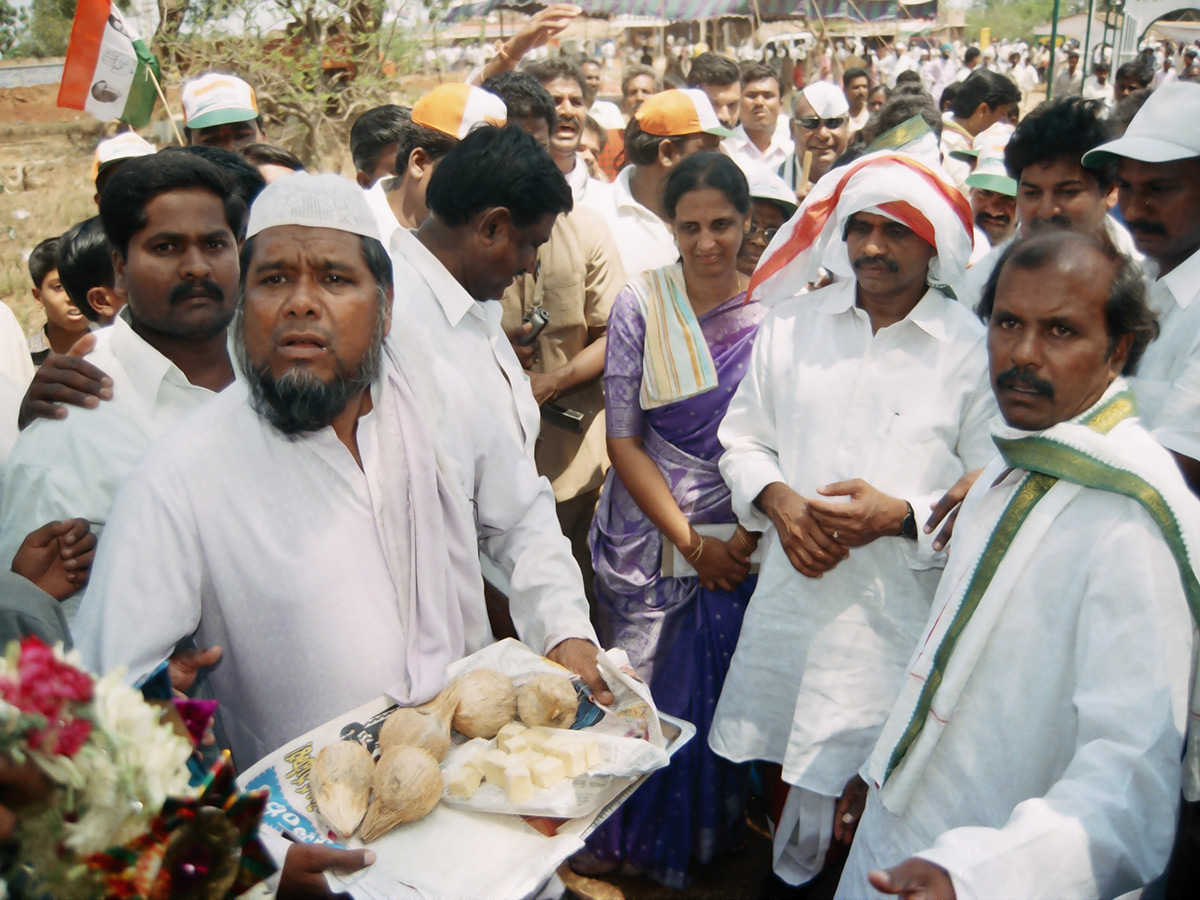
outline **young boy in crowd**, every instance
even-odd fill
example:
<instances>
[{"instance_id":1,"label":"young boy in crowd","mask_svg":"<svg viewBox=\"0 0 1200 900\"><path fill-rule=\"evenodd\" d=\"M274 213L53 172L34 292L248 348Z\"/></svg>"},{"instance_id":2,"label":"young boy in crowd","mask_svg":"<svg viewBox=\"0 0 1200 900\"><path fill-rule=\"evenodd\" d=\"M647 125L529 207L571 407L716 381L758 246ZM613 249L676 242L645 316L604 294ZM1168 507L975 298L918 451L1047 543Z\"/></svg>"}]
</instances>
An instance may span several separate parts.
<instances>
[{"instance_id":1,"label":"young boy in crowd","mask_svg":"<svg viewBox=\"0 0 1200 900\"><path fill-rule=\"evenodd\" d=\"M58 273L58 257L59 237L44 239L32 250L28 263L29 270L33 285L32 293L39 306L43 308L47 320L43 329L28 338L30 353L35 365L39 365L52 350L59 353L66 353L88 328L88 321L83 314L71 301L63 287Z\"/></svg>"},{"instance_id":2,"label":"young boy in crowd","mask_svg":"<svg viewBox=\"0 0 1200 900\"><path fill-rule=\"evenodd\" d=\"M58 276L63 288L72 302L89 321L101 326L110 324L124 303L124 299L115 293L111 249L98 215L70 227L58 240Z\"/></svg>"}]
</instances>

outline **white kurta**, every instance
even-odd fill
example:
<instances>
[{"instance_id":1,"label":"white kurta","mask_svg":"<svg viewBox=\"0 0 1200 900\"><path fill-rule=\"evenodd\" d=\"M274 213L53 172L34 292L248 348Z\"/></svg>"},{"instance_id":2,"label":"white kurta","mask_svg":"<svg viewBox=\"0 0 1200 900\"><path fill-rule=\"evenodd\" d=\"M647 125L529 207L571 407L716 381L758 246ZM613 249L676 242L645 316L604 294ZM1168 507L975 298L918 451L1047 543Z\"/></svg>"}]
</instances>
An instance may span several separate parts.
<instances>
[{"instance_id":1,"label":"white kurta","mask_svg":"<svg viewBox=\"0 0 1200 900\"><path fill-rule=\"evenodd\" d=\"M580 570L559 525L551 483L537 474L533 455L540 425L540 411L525 375L500 325L502 309L500 301L476 302L412 233L398 226L378 184L368 195L393 263L395 290L392 331L386 341L393 352L411 363L405 370L424 371L442 412L437 422L444 449L455 465L455 476L472 503L486 577L509 597L510 613L521 640L543 654L570 636L598 642L589 617Z\"/></svg>"},{"instance_id":2,"label":"white kurta","mask_svg":"<svg viewBox=\"0 0 1200 900\"><path fill-rule=\"evenodd\" d=\"M988 380L983 327L972 314L937 291L929 291L907 318L872 335L869 316L855 305L855 283L849 280L779 304L760 325L750 365L718 433L726 450L719 467L732 492L734 511L748 529L765 532L762 567L708 739L715 752L735 761L763 759L783 764L786 782L835 797L867 757L894 702L904 666L927 615L944 556L932 552L933 536L885 537L850 552L850 557L820 579L805 578L792 567L769 521L752 503L766 485L782 481L804 496L815 497L818 485L860 477L884 492L910 501L921 523L931 504L967 470L983 465L994 453L988 429L996 410Z\"/></svg>"},{"instance_id":3,"label":"white kurta","mask_svg":"<svg viewBox=\"0 0 1200 900\"><path fill-rule=\"evenodd\" d=\"M380 382L373 391L377 408L359 419L356 433L363 469L330 428L290 438L269 425L253 410L245 384L236 383L155 445L125 483L117 499L80 613L75 638L89 670L104 672L124 663L132 680L153 669L183 639L193 635L198 647L221 645L225 654L208 678L220 705L220 724L242 769L292 738L407 681L405 622L411 566L394 564L409 548L388 546L385 519L409 514L389 508L385 469L394 465L398 447L381 447L377 427ZM463 608L467 648L482 646L489 637L483 600ZM478 568L457 572L464 585L454 596L483 595Z\"/></svg>"},{"instance_id":4,"label":"white kurta","mask_svg":"<svg viewBox=\"0 0 1200 900\"><path fill-rule=\"evenodd\" d=\"M0 504L0 564L7 568L26 534L49 522L78 517L89 519L96 534L103 533L119 486L151 443L181 421L186 415L216 396L211 390L191 384L181 370L132 330L127 309L117 316L111 328L98 335L98 347L86 358L113 379L113 398L93 408L71 407L66 419L37 419L20 434L12 450L4 481L4 496ZM67 600L65 613L72 620L79 602L77 597Z\"/></svg>"},{"instance_id":5,"label":"white kurta","mask_svg":"<svg viewBox=\"0 0 1200 900\"><path fill-rule=\"evenodd\" d=\"M1157 279L1153 262L1147 262L1148 275L1152 278L1149 294L1149 303L1159 317L1160 335L1147 348L1131 381L1138 398L1140 413L1145 424L1163 445L1193 459L1200 459L1200 250L1164 276Z\"/></svg>"},{"instance_id":6,"label":"white kurta","mask_svg":"<svg viewBox=\"0 0 1200 900\"><path fill-rule=\"evenodd\" d=\"M6 303L0 302L0 359L0 376L5 377L23 392L28 386L34 374L34 368L30 355L26 336L14 314Z\"/></svg>"},{"instance_id":7,"label":"white kurta","mask_svg":"<svg viewBox=\"0 0 1200 900\"><path fill-rule=\"evenodd\" d=\"M617 244L622 263L629 278L633 278L647 271L671 264L679 259L679 251L670 227L652 211L637 201L631 193L629 183L634 166L629 166L622 170L606 191L590 193L585 197L585 204L599 214L608 225Z\"/></svg>"},{"instance_id":8,"label":"white kurta","mask_svg":"<svg viewBox=\"0 0 1200 900\"><path fill-rule=\"evenodd\" d=\"M902 815L887 811L873 786L837 893L848 898L878 897L865 874L919 854L950 872L958 898L1115 897L1155 878L1165 866L1174 835L1174 811L1180 791L1180 758L1187 716L1193 628L1174 559L1158 527L1137 501L1109 492L1084 488L1062 509L1021 572ZM1018 470L991 486L1005 466L998 457L975 484L957 519L951 553L926 630L931 627L990 535L1022 476ZM1146 441L1148 455L1163 452ZM1140 428L1132 419L1117 429Z\"/></svg>"}]
</instances>

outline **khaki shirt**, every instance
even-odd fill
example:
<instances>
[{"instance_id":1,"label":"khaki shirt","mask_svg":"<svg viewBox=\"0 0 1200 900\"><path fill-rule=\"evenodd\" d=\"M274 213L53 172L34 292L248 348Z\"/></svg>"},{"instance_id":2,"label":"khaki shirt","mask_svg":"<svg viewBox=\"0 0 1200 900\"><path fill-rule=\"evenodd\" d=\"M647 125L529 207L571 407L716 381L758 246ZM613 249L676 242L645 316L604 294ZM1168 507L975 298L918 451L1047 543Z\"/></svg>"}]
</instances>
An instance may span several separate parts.
<instances>
[{"instance_id":1,"label":"khaki shirt","mask_svg":"<svg viewBox=\"0 0 1200 900\"><path fill-rule=\"evenodd\" d=\"M531 371L544 374L563 366L589 345L588 328L605 328L614 298L627 281L616 245L607 224L592 210L577 206L572 212L559 217L548 242L539 249L540 272L536 280L529 274L517 278L501 298L504 313L502 324L506 332L518 327L530 311L541 305L551 318L538 338L539 356ZM538 471L550 480L558 503L599 487L607 467L601 379L597 379L557 398L554 402L584 414L582 434L543 421L535 452Z\"/></svg>"}]
</instances>

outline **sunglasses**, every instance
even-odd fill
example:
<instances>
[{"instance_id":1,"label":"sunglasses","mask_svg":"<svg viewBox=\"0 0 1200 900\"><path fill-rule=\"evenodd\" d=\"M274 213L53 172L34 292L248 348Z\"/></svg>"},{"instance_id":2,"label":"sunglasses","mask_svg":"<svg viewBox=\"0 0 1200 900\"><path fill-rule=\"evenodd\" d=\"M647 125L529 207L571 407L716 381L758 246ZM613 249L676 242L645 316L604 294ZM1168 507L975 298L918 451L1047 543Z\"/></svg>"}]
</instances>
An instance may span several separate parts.
<instances>
[{"instance_id":1,"label":"sunglasses","mask_svg":"<svg viewBox=\"0 0 1200 900\"><path fill-rule=\"evenodd\" d=\"M841 116L821 119L823 118L816 116L806 116L795 120L806 130L817 130L823 123L825 127L831 130L835 130L839 128L847 121L847 117Z\"/></svg>"},{"instance_id":2,"label":"sunglasses","mask_svg":"<svg viewBox=\"0 0 1200 900\"><path fill-rule=\"evenodd\" d=\"M751 240L760 237L765 243L769 244L779 231L779 227L773 227L763 228L751 221L745 233L745 238Z\"/></svg>"}]
</instances>

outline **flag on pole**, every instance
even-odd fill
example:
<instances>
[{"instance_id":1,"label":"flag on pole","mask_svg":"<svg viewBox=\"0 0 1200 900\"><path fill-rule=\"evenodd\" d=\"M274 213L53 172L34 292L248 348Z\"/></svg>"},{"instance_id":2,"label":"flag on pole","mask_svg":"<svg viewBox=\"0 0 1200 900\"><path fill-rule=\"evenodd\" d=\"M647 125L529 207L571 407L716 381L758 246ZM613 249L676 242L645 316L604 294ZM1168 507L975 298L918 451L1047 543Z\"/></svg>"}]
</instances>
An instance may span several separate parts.
<instances>
[{"instance_id":1,"label":"flag on pole","mask_svg":"<svg viewBox=\"0 0 1200 900\"><path fill-rule=\"evenodd\" d=\"M159 64L133 26L127 22L110 0L79 0L72 28L57 105L61 107L82 110L103 121L118 119L138 128L148 125L157 94L154 80L162 77Z\"/></svg>"}]
</instances>

